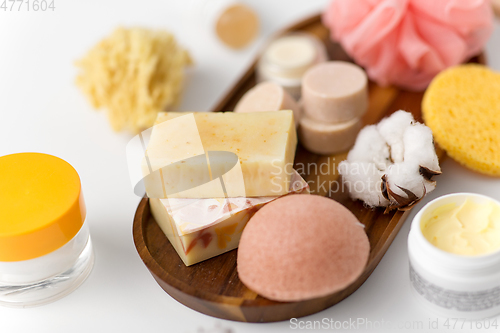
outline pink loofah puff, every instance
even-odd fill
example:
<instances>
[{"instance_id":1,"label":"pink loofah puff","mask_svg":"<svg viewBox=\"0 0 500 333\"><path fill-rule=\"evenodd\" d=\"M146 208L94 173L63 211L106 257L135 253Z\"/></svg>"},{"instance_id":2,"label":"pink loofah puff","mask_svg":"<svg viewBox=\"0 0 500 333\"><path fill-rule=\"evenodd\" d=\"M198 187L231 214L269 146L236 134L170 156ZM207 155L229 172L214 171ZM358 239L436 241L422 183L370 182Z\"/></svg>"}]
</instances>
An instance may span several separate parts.
<instances>
[{"instance_id":1,"label":"pink loofah puff","mask_svg":"<svg viewBox=\"0 0 500 333\"><path fill-rule=\"evenodd\" d=\"M438 73L448 67L460 64L481 51L493 30L493 14L490 0L333 0L323 15L323 23L331 29L332 39L340 42L346 51L357 63L365 68L370 78L383 86L393 84L412 90L422 91Z\"/></svg>"}]
</instances>

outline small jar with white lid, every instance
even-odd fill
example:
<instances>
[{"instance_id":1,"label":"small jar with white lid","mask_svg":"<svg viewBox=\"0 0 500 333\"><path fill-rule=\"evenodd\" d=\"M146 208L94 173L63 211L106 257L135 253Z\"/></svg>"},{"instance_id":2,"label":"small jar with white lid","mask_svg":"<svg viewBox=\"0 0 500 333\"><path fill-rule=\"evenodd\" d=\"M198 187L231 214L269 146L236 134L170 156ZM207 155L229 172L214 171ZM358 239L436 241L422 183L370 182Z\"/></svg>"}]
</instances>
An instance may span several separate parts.
<instances>
[{"instance_id":1,"label":"small jar with white lid","mask_svg":"<svg viewBox=\"0 0 500 333\"><path fill-rule=\"evenodd\" d=\"M75 290L89 275L93 266L94 258L86 217L86 210L79 177L75 169L65 161L50 155L38 153L19 153L0 157L0 305L15 307L25 307L41 305L57 300Z\"/></svg>"},{"instance_id":2,"label":"small jar with white lid","mask_svg":"<svg viewBox=\"0 0 500 333\"><path fill-rule=\"evenodd\" d=\"M307 33L297 32L290 33L275 39L267 46L262 54L257 66L257 82L271 81L280 85L292 96L298 100L301 94L301 89L302 77L308 69L317 64L328 60L327 52L323 43L316 36Z\"/></svg>"},{"instance_id":3,"label":"small jar with white lid","mask_svg":"<svg viewBox=\"0 0 500 333\"><path fill-rule=\"evenodd\" d=\"M420 210L413 220L408 239L408 246L410 266L410 279L413 293L422 304L436 313L450 318L481 319L490 317L500 314L500 249L495 249L483 254L459 254L439 248L430 242L422 230L427 222L443 207L450 204L460 208L468 200L478 205L492 205L495 216L489 218L490 223L495 221L500 228L500 202L483 195L470 193L457 193L440 197L430 202ZM470 211L465 213L464 217L472 218L478 221L484 219L485 211L476 216ZM442 232L441 237L452 239L450 231L445 228L436 229ZM470 243L458 241L457 246ZM491 237L500 236L495 230Z\"/></svg>"}]
</instances>

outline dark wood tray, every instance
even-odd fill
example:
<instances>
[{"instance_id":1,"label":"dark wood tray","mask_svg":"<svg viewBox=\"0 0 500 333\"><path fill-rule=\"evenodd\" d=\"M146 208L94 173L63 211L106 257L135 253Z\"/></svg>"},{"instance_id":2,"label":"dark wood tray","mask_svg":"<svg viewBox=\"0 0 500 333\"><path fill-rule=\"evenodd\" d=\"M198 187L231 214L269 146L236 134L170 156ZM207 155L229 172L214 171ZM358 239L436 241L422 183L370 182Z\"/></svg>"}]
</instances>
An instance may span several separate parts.
<instances>
[{"instance_id":1,"label":"dark wood tray","mask_svg":"<svg viewBox=\"0 0 500 333\"><path fill-rule=\"evenodd\" d=\"M351 210L365 226L371 248L368 263L362 275L352 284L342 291L320 298L305 301L284 303L272 301L262 297L245 287L238 278L236 267L236 250L224 254L189 267L185 266L163 233L150 213L148 198L143 198L137 209L133 226L134 240L138 253L160 286L169 294L181 303L195 310L214 317L245 322L271 322L309 315L327 308L343 300L360 287L373 271L385 253L400 229L409 212L395 211L385 214L383 209L367 209L360 201L352 201L346 193L334 189L330 191L317 185L323 182L335 182L338 177L335 166L347 155L321 156L307 151L299 145L295 160L296 168L309 183L315 194L326 195L338 201ZM407 92L393 87L381 87L370 81L369 88L369 109L363 120L365 124L376 123L382 118L400 109L412 112L417 120L421 121L421 101L424 93ZM306 31L314 34L324 41L331 59L340 60L350 60L339 45L332 43L329 39L327 29L321 24L320 15L315 15L283 31ZM246 91L255 85L255 62L237 83L219 102L212 111L225 111L232 110L239 99ZM319 175L313 167L308 170L306 166L316 164L328 163L332 172L326 175ZM484 59L479 57L471 61L484 63ZM443 156L442 152L438 149L438 155Z\"/></svg>"}]
</instances>

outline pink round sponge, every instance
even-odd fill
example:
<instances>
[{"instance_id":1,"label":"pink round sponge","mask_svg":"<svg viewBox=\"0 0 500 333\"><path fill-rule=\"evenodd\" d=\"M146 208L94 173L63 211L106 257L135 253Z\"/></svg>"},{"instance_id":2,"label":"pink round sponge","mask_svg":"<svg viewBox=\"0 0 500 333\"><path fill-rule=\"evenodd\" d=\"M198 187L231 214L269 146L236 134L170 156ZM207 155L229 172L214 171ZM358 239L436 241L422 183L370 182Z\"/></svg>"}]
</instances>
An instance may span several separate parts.
<instances>
[{"instance_id":1,"label":"pink round sponge","mask_svg":"<svg viewBox=\"0 0 500 333\"><path fill-rule=\"evenodd\" d=\"M349 210L334 200L315 195L297 194L279 198L260 209L251 219L244 230L240 241L237 258L237 268L240 280L249 288L266 298L278 301L297 301L325 296L345 288L359 277L365 268L369 255L370 245L363 226Z\"/></svg>"}]
</instances>

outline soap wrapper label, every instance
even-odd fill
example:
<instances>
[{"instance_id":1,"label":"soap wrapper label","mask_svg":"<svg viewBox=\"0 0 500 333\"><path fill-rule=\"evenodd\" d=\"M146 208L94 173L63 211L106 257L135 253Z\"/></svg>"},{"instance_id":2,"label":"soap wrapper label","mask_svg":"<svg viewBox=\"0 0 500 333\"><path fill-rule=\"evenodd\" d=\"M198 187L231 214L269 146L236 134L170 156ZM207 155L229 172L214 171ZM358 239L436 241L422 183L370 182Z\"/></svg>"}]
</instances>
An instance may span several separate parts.
<instances>
[{"instance_id":1,"label":"soap wrapper label","mask_svg":"<svg viewBox=\"0 0 500 333\"><path fill-rule=\"evenodd\" d=\"M280 197L280 196L272 197L254 197L250 198L240 197L197 199L183 198L179 198L159 199L167 211L175 225L176 231L179 236L193 233L212 226L226 219L243 211L251 210L255 207L259 207ZM289 193L309 193L309 187L306 181L294 170L293 171L290 184Z\"/></svg>"}]
</instances>

